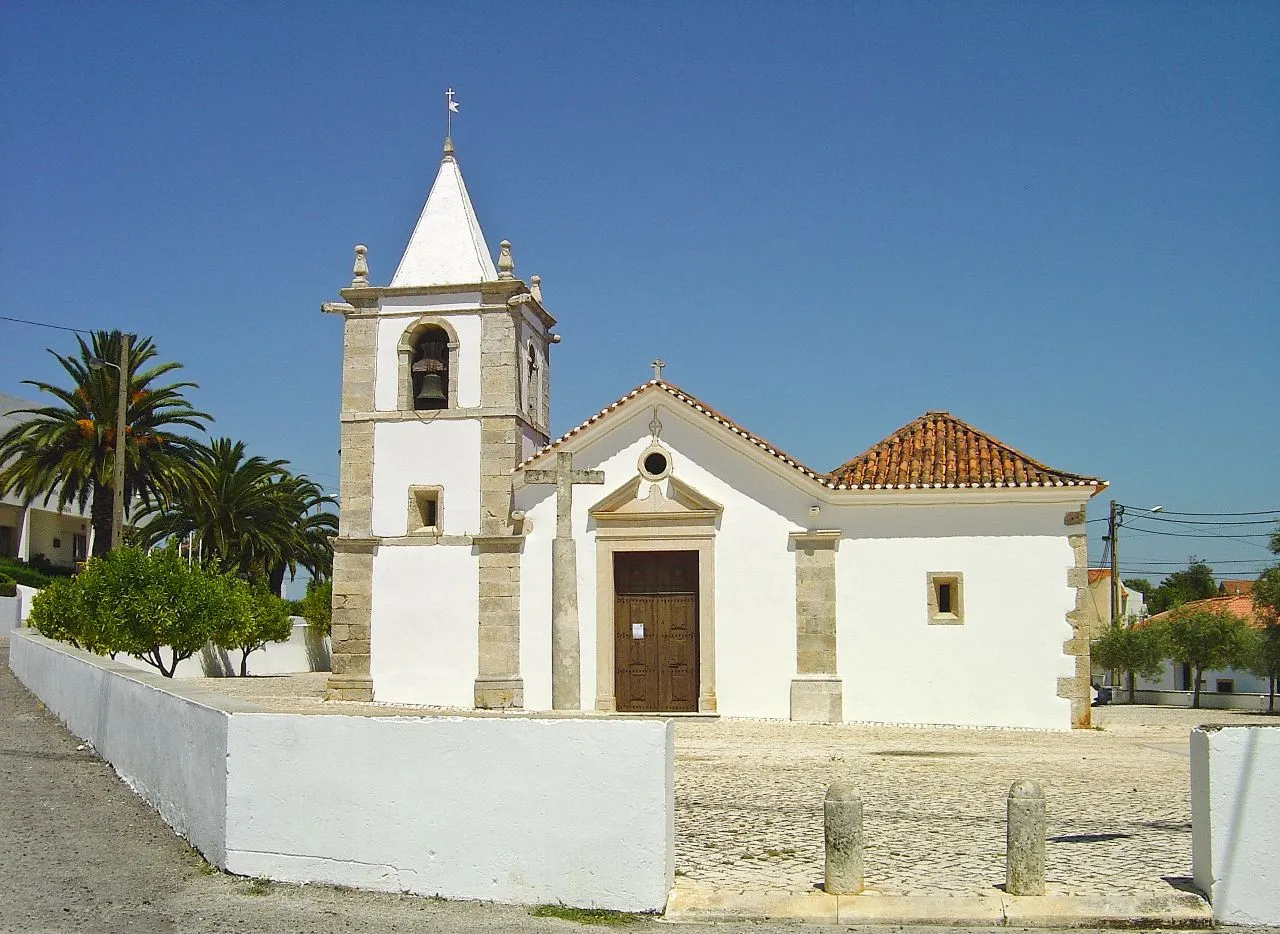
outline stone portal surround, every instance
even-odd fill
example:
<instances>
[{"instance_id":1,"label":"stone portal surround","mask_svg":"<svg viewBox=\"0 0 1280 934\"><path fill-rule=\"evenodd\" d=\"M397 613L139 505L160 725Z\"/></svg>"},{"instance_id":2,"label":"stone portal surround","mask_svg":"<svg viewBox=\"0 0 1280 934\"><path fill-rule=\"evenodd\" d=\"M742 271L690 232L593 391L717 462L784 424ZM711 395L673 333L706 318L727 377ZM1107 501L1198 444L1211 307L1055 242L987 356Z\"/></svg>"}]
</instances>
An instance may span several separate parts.
<instances>
[{"instance_id":1,"label":"stone portal surround","mask_svg":"<svg viewBox=\"0 0 1280 934\"><path fill-rule=\"evenodd\" d=\"M1064 524L1069 531L1068 540L1073 552L1074 565L1066 571L1067 583L1075 592L1074 606L1065 616L1072 629L1072 637L1063 644L1063 652L1074 659L1074 673L1070 676L1059 678L1057 696L1070 700L1072 728L1087 729L1091 726L1090 648L1086 604L1088 596L1087 534L1084 530L1085 511L1082 507L1078 510L1065 513Z\"/></svg>"},{"instance_id":2,"label":"stone portal surround","mask_svg":"<svg viewBox=\"0 0 1280 934\"><path fill-rule=\"evenodd\" d=\"M834 723L842 721L842 682L837 673L836 643L836 555L841 533L837 531L791 532L790 539L795 554L796 586L797 677L792 680L790 698L790 716L792 720Z\"/></svg>"}]
</instances>

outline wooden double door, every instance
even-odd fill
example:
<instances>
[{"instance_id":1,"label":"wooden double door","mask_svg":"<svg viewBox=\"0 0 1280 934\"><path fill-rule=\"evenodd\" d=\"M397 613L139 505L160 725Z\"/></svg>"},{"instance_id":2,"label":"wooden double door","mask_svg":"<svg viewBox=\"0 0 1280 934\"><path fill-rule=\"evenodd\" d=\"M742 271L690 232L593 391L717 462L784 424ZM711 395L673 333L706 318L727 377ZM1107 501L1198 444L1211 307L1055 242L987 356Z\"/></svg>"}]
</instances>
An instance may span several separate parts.
<instances>
[{"instance_id":1,"label":"wooden double door","mask_svg":"<svg viewBox=\"0 0 1280 934\"><path fill-rule=\"evenodd\" d=\"M620 712L692 712L697 710L699 678L698 655L698 552L620 552L614 554L615 610L615 708Z\"/></svg>"}]
</instances>

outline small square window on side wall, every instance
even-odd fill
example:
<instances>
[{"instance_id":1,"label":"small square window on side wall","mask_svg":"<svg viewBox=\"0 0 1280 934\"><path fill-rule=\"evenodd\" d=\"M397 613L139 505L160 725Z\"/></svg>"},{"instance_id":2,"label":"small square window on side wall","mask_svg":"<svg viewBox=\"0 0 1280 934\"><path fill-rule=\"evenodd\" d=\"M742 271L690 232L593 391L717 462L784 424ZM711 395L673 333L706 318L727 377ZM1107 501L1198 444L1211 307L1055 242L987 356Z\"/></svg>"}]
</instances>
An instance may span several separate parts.
<instances>
[{"instance_id":1,"label":"small square window on side wall","mask_svg":"<svg viewBox=\"0 0 1280 934\"><path fill-rule=\"evenodd\" d=\"M964 623L963 596L963 575L959 572L928 572L927 579L928 620L930 624L960 624Z\"/></svg>"},{"instance_id":2,"label":"small square window on side wall","mask_svg":"<svg viewBox=\"0 0 1280 934\"><path fill-rule=\"evenodd\" d=\"M411 535L437 535L442 533L443 529L442 509L443 505L443 488L439 486L425 485L410 485L409 490L406 534Z\"/></svg>"}]
</instances>

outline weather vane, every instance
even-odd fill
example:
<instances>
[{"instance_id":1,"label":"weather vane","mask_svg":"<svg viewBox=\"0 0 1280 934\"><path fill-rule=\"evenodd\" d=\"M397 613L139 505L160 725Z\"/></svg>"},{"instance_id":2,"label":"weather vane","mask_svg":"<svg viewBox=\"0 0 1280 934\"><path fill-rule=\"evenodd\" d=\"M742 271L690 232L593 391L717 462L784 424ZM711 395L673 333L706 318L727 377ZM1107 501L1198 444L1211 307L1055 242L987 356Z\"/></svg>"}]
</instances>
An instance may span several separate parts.
<instances>
[{"instance_id":1,"label":"weather vane","mask_svg":"<svg viewBox=\"0 0 1280 934\"><path fill-rule=\"evenodd\" d=\"M446 113L446 138L451 138L451 125L452 115L459 112L459 105L454 99L455 91L451 88L447 88L446 93L447 108Z\"/></svg>"}]
</instances>

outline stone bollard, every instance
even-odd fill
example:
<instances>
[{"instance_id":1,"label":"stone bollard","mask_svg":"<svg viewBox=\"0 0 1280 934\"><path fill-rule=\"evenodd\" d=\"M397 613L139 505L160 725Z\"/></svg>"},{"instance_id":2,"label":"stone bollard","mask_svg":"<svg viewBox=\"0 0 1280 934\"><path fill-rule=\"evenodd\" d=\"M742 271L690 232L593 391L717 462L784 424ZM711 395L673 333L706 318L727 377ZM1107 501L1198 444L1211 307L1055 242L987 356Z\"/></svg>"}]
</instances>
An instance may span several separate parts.
<instances>
[{"instance_id":1,"label":"stone bollard","mask_svg":"<svg viewBox=\"0 0 1280 934\"><path fill-rule=\"evenodd\" d=\"M1045 895L1045 856L1046 834L1045 797L1039 783L1028 780L1019 780L1011 786L1007 799L1007 817L1006 892L1012 896Z\"/></svg>"},{"instance_id":2,"label":"stone bollard","mask_svg":"<svg viewBox=\"0 0 1280 934\"><path fill-rule=\"evenodd\" d=\"M863 889L863 854L862 803L853 786L843 782L834 782L829 786L824 803L825 857L824 890L830 894L860 894Z\"/></svg>"}]
</instances>

